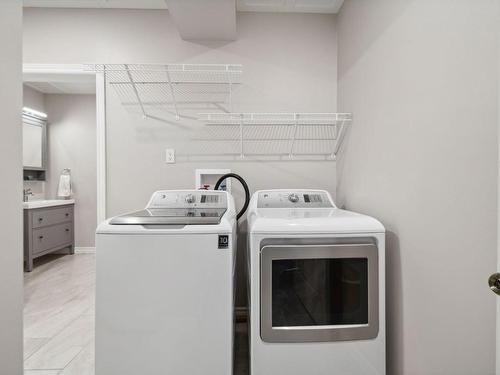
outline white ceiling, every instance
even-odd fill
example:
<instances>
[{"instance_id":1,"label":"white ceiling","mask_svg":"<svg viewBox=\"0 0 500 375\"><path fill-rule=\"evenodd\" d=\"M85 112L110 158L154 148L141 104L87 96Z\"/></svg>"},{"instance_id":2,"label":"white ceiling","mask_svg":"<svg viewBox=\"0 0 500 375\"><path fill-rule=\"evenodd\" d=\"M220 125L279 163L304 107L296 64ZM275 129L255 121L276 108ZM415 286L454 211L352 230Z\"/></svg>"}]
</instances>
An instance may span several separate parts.
<instances>
[{"instance_id":1,"label":"white ceiling","mask_svg":"<svg viewBox=\"0 0 500 375\"><path fill-rule=\"evenodd\" d=\"M54 73L50 74L28 73L24 73L23 78L24 84L44 94L95 94L96 90L95 91L96 86L95 75L91 74L80 75L70 74L60 74Z\"/></svg>"},{"instance_id":2,"label":"white ceiling","mask_svg":"<svg viewBox=\"0 0 500 375\"><path fill-rule=\"evenodd\" d=\"M238 11L273 12L312 13L337 13L345 0L236 0ZM24 0L24 7L45 7L68 8L113 8L136 9L166 9L167 7L164 0Z\"/></svg>"},{"instance_id":3,"label":"white ceiling","mask_svg":"<svg viewBox=\"0 0 500 375\"><path fill-rule=\"evenodd\" d=\"M164 0L23 0L24 7L39 7L62 8L112 8L135 9L166 9L166 4Z\"/></svg>"},{"instance_id":4,"label":"white ceiling","mask_svg":"<svg viewBox=\"0 0 500 375\"><path fill-rule=\"evenodd\" d=\"M25 82L26 85L44 94L95 94L95 81L93 84L75 83L71 83L37 82Z\"/></svg>"}]
</instances>

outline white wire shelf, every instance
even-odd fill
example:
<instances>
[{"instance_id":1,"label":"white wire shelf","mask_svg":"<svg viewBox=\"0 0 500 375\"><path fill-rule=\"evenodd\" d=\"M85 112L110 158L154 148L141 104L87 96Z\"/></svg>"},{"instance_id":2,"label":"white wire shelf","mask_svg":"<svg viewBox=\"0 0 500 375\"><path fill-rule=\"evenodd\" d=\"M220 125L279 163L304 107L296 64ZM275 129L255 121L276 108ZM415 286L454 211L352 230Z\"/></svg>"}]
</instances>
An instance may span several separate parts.
<instances>
[{"instance_id":1,"label":"white wire shelf","mask_svg":"<svg viewBox=\"0 0 500 375\"><path fill-rule=\"evenodd\" d=\"M175 114L178 120L184 112L201 108L211 108L228 112L232 111L232 95L235 85L241 84L242 66L237 64L98 64L91 66L93 70L104 72L107 84L114 89L123 105L133 110L138 110L144 118L153 118L158 119L157 112L162 111Z\"/></svg>"},{"instance_id":2,"label":"white wire shelf","mask_svg":"<svg viewBox=\"0 0 500 375\"><path fill-rule=\"evenodd\" d=\"M352 120L352 115L347 113L209 113L199 114L199 120L205 122L206 126L201 133L192 138L193 144L203 155L237 156L241 159L248 157L276 157L280 160L287 158L291 160L308 159L318 157L328 160L335 160L349 125Z\"/></svg>"}]
</instances>

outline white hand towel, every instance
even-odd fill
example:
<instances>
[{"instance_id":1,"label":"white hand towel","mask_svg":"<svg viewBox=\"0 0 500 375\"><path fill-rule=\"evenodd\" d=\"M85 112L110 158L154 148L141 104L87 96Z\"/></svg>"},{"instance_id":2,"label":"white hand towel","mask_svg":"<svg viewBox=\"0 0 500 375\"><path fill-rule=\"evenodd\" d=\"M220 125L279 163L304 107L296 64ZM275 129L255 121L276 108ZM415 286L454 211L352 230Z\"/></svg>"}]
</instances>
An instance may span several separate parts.
<instances>
[{"instance_id":1,"label":"white hand towel","mask_svg":"<svg viewBox=\"0 0 500 375\"><path fill-rule=\"evenodd\" d=\"M71 176L68 174L62 174L60 177L58 188L57 196L60 197L67 198L71 197L72 192L71 185Z\"/></svg>"}]
</instances>

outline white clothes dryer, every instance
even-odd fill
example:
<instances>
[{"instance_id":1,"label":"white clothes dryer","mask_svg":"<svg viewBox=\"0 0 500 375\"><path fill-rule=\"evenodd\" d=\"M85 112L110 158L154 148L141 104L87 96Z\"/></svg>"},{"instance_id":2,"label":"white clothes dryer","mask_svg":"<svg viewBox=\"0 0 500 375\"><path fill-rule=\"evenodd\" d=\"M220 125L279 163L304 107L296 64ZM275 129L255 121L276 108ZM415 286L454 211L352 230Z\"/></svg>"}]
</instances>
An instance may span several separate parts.
<instances>
[{"instance_id":1,"label":"white clothes dryer","mask_svg":"<svg viewBox=\"0 0 500 375\"><path fill-rule=\"evenodd\" d=\"M298 375L308 374L323 375L384 375L386 370L385 344L385 230L382 224L374 218L337 208L328 192L319 190L269 190L255 192L251 199L248 216L248 261L250 374L255 375L273 375L277 374Z\"/></svg>"},{"instance_id":2,"label":"white clothes dryer","mask_svg":"<svg viewBox=\"0 0 500 375\"><path fill-rule=\"evenodd\" d=\"M156 191L144 210L113 218L101 224L97 229L96 242L96 375L156 375L163 374L182 375L232 375L233 341L233 298L236 234L236 216L233 199L226 191Z\"/></svg>"}]
</instances>

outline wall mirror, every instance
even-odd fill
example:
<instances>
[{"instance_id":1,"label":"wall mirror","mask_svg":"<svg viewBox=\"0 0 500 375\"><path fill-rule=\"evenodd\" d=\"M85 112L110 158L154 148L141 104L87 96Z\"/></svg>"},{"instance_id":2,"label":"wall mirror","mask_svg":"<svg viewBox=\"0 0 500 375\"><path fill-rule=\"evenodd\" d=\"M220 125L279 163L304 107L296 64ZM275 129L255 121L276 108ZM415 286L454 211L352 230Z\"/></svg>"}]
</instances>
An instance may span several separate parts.
<instances>
[{"instance_id":1,"label":"wall mirror","mask_svg":"<svg viewBox=\"0 0 500 375\"><path fill-rule=\"evenodd\" d=\"M22 121L23 131L23 166L24 170L29 170L42 171L46 169L47 154L46 115L23 107Z\"/></svg>"}]
</instances>

